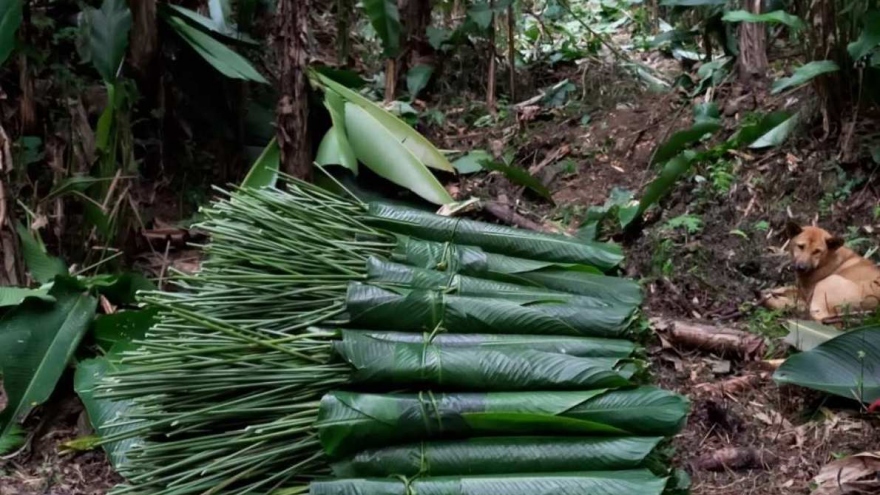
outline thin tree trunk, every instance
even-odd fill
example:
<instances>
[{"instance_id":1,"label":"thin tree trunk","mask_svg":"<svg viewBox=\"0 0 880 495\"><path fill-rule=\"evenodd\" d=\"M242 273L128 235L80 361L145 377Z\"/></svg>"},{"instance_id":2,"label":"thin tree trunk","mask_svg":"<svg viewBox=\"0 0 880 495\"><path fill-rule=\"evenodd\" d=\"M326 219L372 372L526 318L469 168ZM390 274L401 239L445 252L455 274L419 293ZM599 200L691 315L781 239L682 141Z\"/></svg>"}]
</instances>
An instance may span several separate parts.
<instances>
[{"instance_id":1,"label":"thin tree trunk","mask_svg":"<svg viewBox=\"0 0 880 495\"><path fill-rule=\"evenodd\" d=\"M337 18L337 58L339 65L344 67L348 65L350 50L350 42L351 38L349 33L351 22L352 3L351 0L336 0L337 10L336 14Z\"/></svg>"},{"instance_id":2,"label":"thin tree trunk","mask_svg":"<svg viewBox=\"0 0 880 495\"><path fill-rule=\"evenodd\" d=\"M509 82L510 86L509 90L510 96L510 103L512 104L516 103L516 71L515 60L516 62L514 41L515 31L515 23L513 3L508 6L507 15L507 32L509 76Z\"/></svg>"},{"instance_id":3,"label":"thin tree trunk","mask_svg":"<svg viewBox=\"0 0 880 495\"><path fill-rule=\"evenodd\" d=\"M489 112L494 115L496 112L496 58L495 35L495 17L493 12L489 25L488 30L489 55L487 92L486 101ZM489 6L490 10L494 10L495 0L489 0Z\"/></svg>"},{"instance_id":4,"label":"thin tree trunk","mask_svg":"<svg viewBox=\"0 0 880 495\"><path fill-rule=\"evenodd\" d=\"M307 79L308 15L311 0L279 0L276 18L277 25L276 48L280 67L279 98L277 109L277 139L281 154L281 166L285 172L295 177L308 180L311 176L311 149L308 128L308 83Z\"/></svg>"},{"instance_id":5,"label":"thin tree trunk","mask_svg":"<svg viewBox=\"0 0 880 495\"><path fill-rule=\"evenodd\" d=\"M386 60L385 77L385 88L384 99L385 103L393 101L396 96L397 74L397 60L394 58L390 58Z\"/></svg>"},{"instance_id":6,"label":"thin tree trunk","mask_svg":"<svg viewBox=\"0 0 880 495\"><path fill-rule=\"evenodd\" d=\"M757 23L742 22L739 27L739 38L740 48L739 63L740 77L744 79L762 78L766 76L769 63L767 57L765 24ZM757 14L761 14L761 0L743 0L743 6L745 10Z\"/></svg>"}]
</instances>

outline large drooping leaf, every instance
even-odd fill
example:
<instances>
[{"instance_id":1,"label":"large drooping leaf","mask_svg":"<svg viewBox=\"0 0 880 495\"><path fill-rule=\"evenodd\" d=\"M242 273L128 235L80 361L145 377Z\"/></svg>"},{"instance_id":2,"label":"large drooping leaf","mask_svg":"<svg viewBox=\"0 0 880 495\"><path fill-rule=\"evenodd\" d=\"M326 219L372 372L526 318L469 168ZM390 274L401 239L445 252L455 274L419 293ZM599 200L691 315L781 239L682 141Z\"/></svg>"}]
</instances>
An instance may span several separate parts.
<instances>
[{"instance_id":1,"label":"large drooping leaf","mask_svg":"<svg viewBox=\"0 0 880 495\"><path fill-rule=\"evenodd\" d=\"M0 68L11 54L16 45L16 37L18 28L22 20L22 8L23 0L3 0L0 4Z\"/></svg>"},{"instance_id":2,"label":"large drooping leaf","mask_svg":"<svg viewBox=\"0 0 880 495\"><path fill-rule=\"evenodd\" d=\"M619 359L605 357L585 358L524 348L491 349L441 346L430 344L382 341L359 333L344 333L344 339L334 344L335 352L354 368L352 379L356 382L381 386L457 390L489 391L548 390L583 390L629 386L629 380L638 369L636 365L623 362Z\"/></svg>"},{"instance_id":3,"label":"large drooping leaf","mask_svg":"<svg viewBox=\"0 0 880 495\"><path fill-rule=\"evenodd\" d=\"M652 164L663 163L671 159L692 144L697 142L705 136L709 134L713 134L721 128L720 122L708 120L704 120L694 124L691 128L677 132L671 136L668 140L659 146L653 157Z\"/></svg>"},{"instance_id":4,"label":"large drooping leaf","mask_svg":"<svg viewBox=\"0 0 880 495\"><path fill-rule=\"evenodd\" d=\"M797 126L799 119L799 113L795 113L751 143L748 147L754 149L758 148L773 147L780 146Z\"/></svg>"},{"instance_id":5,"label":"large drooping leaf","mask_svg":"<svg viewBox=\"0 0 880 495\"><path fill-rule=\"evenodd\" d=\"M581 357L613 357L622 358L633 357L639 348L630 340L581 337L571 337L536 335L474 334L458 334L442 333L434 334L361 330L342 330L343 339L348 333L357 333L372 339L390 342L419 343L423 345L430 344L443 347L458 347L496 349L528 348L537 351L552 352Z\"/></svg>"},{"instance_id":6,"label":"large drooping leaf","mask_svg":"<svg viewBox=\"0 0 880 495\"><path fill-rule=\"evenodd\" d=\"M182 17L207 30L221 35L236 41L242 42L253 45L258 45L258 42L254 40L245 34L238 31L227 23L222 23L213 17L217 8L221 13L223 8L221 4L226 4L226 0L210 0L209 5L211 9L212 18L206 17L196 12L178 5L168 4L163 5L163 7L170 9Z\"/></svg>"},{"instance_id":7,"label":"large drooping leaf","mask_svg":"<svg viewBox=\"0 0 880 495\"><path fill-rule=\"evenodd\" d=\"M401 27L398 8L396 0L363 0L362 5L374 29L382 41L384 53L387 58L395 57L398 53L400 49L400 37Z\"/></svg>"},{"instance_id":8,"label":"large drooping leaf","mask_svg":"<svg viewBox=\"0 0 880 495\"><path fill-rule=\"evenodd\" d=\"M63 261L48 254L40 238L32 235L24 226L18 225L16 228L20 240L23 258L28 269L33 279L40 284L45 284L51 282L58 275L67 274L68 270Z\"/></svg>"},{"instance_id":9,"label":"large drooping leaf","mask_svg":"<svg viewBox=\"0 0 880 495\"><path fill-rule=\"evenodd\" d=\"M82 361L77 365L74 377L74 388L85 408L90 422L96 434L100 437L121 434L141 428L142 424L125 418L125 414L133 410L136 406L134 400L115 400L104 398L97 398L95 389L108 374L119 370L124 366L120 362L123 351L135 348L131 343L121 342L114 346L108 354ZM122 440L106 442L103 446L113 467L124 476L129 476L128 453L133 446L143 442L142 438L131 436Z\"/></svg>"},{"instance_id":10,"label":"large drooping leaf","mask_svg":"<svg viewBox=\"0 0 880 495\"><path fill-rule=\"evenodd\" d=\"M266 147L251 168L241 185L242 188L253 188L270 187L274 186L277 180L280 163L280 150L278 146L276 138L273 138Z\"/></svg>"},{"instance_id":11,"label":"large drooping leaf","mask_svg":"<svg viewBox=\"0 0 880 495\"><path fill-rule=\"evenodd\" d=\"M833 394L867 403L880 399L880 328L871 326L849 331L806 352L799 353L787 359L774 374L774 380L778 383L796 385Z\"/></svg>"},{"instance_id":12,"label":"large drooping leaf","mask_svg":"<svg viewBox=\"0 0 880 495\"><path fill-rule=\"evenodd\" d=\"M178 35L212 66L227 77L257 82L267 84L268 82L246 59L217 40L197 29L189 25L179 17L173 14L164 16L168 23Z\"/></svg>"},{"instance_id":13,"label":"large drooping leaf","mask_svg":"<svg viewBox=\"0 0 880 495\"><path fill-rule=\"evenodd\" d=\"M428 290L391 291L367 284L351 283L347 292L346 303L350 324L356 328L430 332L437 328L459 333L488 333L531 334L623 338L629 337L631 332L629 325L635 308L621 305L606 307L586 307L574 304L557 304L547 303L525 304L501 298L456 296Z\"/></svg>"},{"instance_id":14,"label":"large drooping leaf","mask_svg":"<svg viewBox=\"0 0 880 495\"><path fill-rule=\"evenodd\" d=\"M766 13L758 14L743 10L726 11L722 18L723 21L736 23L740 22L761 23L782 24L794 30L799 30L804 28L805 24L799 17L780 10Z\"/></svg>"},{"instance_id":15,"label":"large drooping leaf","mask_svg":"<svg viewBox=\"0 0 880 495\"><path fill-rule=\"evenodd\" d=\"M332 125L320 144L317 154L316 161L319 165L341 165L351 170L356 176L358 172L358 164L357 159L346 134L345 121L345 102L341 95L328 88L325 92L325 99L324 104L331 117Z\"/></svg>"},{"instance_id":16,"label":"large drooping leaf","mask_svg":"<svg viewBox=\"0 0 880 495\"><path fill-rule=\"evenodd\" d=\"M346 133L351 146L359 160L379 175L399 185L412 191L426 200L439 205L452 203L454 200L436 178L417 157L371 114L359 106L352 103L346 103L344 116Z\"/></svg>"},{"instance_id":17,"label":"large drooping leaf","mask_svg":"<svg viewBox=\"0 0 880 495\"><path fill-rule=\"evenodd\" d=\"M106 83L110 84L116 81L118 72L123 60L128 43L128 36L131 26L131 13L125 0L104 0L100 9L88 7L82 12L89 30L88 44L91 62Z\"/></svg>"},{"instance_id":18,"label":"large drooping leaf","mask_svg":"<svg viewBox=\"0 0 880 495\"><path fill-rule=\"evenodd\" d=\"M786 323L789 332L783 341L801 351L808 351L844 333L831 326L824 325L814 321L793 320Z\"/></svg>"},{"instance_id":19,"label":"large drooping leaf","mask_svg":"<svg viewBox=\"0 0 880 495\"><path fill-rule=\"evenodd\" d=\"M349 455L357 450L397 443L465 436L528 434L535 436L585 434L604 436L635 435L660 436L674 435L683 427L690 406L686 397L654 387L640 387L631 389L611 391L603 390L568 392L515 392L446 394L426 392L415 394L368 394L345 392L331 392L323 397L316 425L324 452L331 456Z\"/></svg>"},{"instance_id":20,"label":"large drooping leaf","mask_svg":"<svg viewBox=\"0 0 880 495\"><path fill-rule=\"evenodd\" d=\"M419 443L366 450L332 465L334 475L338 478L416 476L494 475L502 474L575 472L587 468L593 471L620 470L647 468L660 463L661 455L654 453L663 438L657 437L587 438L579 437L533 437L487 437Z\"/></svg>"},{"instance_id":21,"label":"large drooping leaf","mask_svg":"<svg viewBox=\"0 0 880 495\"><path fill-rule=\"evenodd\" d=\"M49 295L50 286L44 286L44 287L33 289L17 287L0 287L0 308L12 306L17 306L23 302L26 298L36 298L48 302L53 302L55 298ZM2 368L2 363L0 363L0 368Z\"/></svg>"},{"instance_id":22,"label":"large drooping leaf","mask_svg":"<svg viewBox=\"0 0 880 495\"><path fill-rule=\"evenodd\" d=\"M802 85L823 74L839 71L839 66L834 62L830 60L823 60L821 61L813 61L797 68L790 77L780 79L774 82L772 88L772 94L776 94L788 89Z\"/></svg>"},{"instance_id":23,"label":"large drooping leaf","mask_svg":"<svg viewBox=\"0 0 880 495\"><path fill-rule=\"evenodd\" d=\"M660 495L666 488L668 480L654 475L649 470L626 470L622 471L598 471L545 474L530 474L526 471L500 476L479 476L420 478L413 480L394 478L359 478L312 482L309 487L309 495L406 495L410 494L451 495L535 495L539 494L626 495Z\"/></svg>"},{"instance_id":24,"label":"large drooping leaf","mask_svg":"<svg viewBox=\"0 0 880 495\"><path fill-rule=\"evenodd\" d=\"M850 55L854 60L858 61L870 54L880 43L880 10L874 10L868 11L863 18L863 27L858 39L848 45L847 49Z\"/></svg>"},{"instance_id":25,"label":"large drooping leaf","mask_svg":"<svg viewBox=\"0 0 880 495\"><path fill-rule=\"evenodd\" d=\"M0 319L0 365L3 375L3 383L8 399L7 407L0 414L0 443L12 449L15 443L14 438L20 430L20 424L34 407L46 401L54 390L57 383L94 316L97 303L96 299L82 292L76 285L71 285L66 279L58 278L49 294L57 300L53 303L32 299L27 300Z\"/></svg>"},{"instance_id":26,"label":"large drooping leaf","mask_svg":"<svg viewBox=\"0 0 880 495\"><path fill-rule=\"evenodd\" d=\"M452 173L456 171L443 154L423 136L405 122L363 96L322 74L313 71L314 75L321 84L339 95L346 102L355 104L367 112L402 144L413 153L419 161L432 168ZM338 107L335 103L332 107ZM342 110L340 114L345 115Z\"/></svg>"},{"instance_id":27,"label":"large drooping leaf","mask_svg":"<svg viewBox=\"0 0 880 495\"><path fill-rule=\"evenodd\" d=\"M658 177L648 185L639 203L639 208L637 216L642 215L650 207L672 191L680 177L688 171L695 156L693 152L687 150L682 153L667 161Z\"/></svg>"},{"instance_id":28,"label":"large drooping leaf","mask_svg":"<svg viewBox=\"0 0 880 495\"><path fill-rule=\"evenodd\" d=\"M490 252L548 262L586 264L605 270L615 267L623 258L619 247L611 244L587 242L572 237L523 230L461 218L450 218L414 209L371 201L369 205L370 223L399 234L437 242L452 242L459 245L476 246Z\"/></svg>"}]
</instances>

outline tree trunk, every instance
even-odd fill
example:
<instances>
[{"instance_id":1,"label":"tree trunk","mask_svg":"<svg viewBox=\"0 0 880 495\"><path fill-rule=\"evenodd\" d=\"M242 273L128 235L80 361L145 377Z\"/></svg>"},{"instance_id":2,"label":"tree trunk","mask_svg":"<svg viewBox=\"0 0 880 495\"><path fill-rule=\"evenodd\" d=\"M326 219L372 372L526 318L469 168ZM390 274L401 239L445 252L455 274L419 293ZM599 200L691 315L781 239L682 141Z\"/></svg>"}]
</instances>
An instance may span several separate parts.
<instances>
[{"instance_id":1,"label":"tree trunk","mask_svg":"<svg viewBox=\"0 0 880 495\"><path fill-rule=\"evenodd\" d=\"M758 23L741 22L739 28L739 61L740 78L747 79L762 78L766 76L768 65L766 42L766 30L764 24ZM743 9L756 14L761 14L761 0L743 0Z\"/></svg>"},{"instance_id":2,"label":"tree trunk","mask_svg":"<svg viewBox=\"0 0 880 495\"><path fill-rule=\"evenodd\" d=\"M311 148L308 127L308 83L307 79L308 15L311 0L279 0L276 18L277 25L276 46L280 68L279 99L277 110L277 139L281 154L281 167L283 171L295 177L307 180L311 178Z\"/></svg>"},{"instance_id":3,"label":"tree trunk","mask_svg":"<svg viewBox=\"0 0 880 495\"><path fill-rule=\"evenodd\" d=\"M486 101L489 112L494 116L496 112L496 57L495 34L495 17L493 12L489 25L488 32L489 56L487 90ZM489 6L490 10L494 11L495 0L489 0Z\"/></svg>"},{"instance_id":4,"label":"tree trunk","mask_svg":"<svg viewBox=\"0 0 880 495\"><path fill-rule=\"evenodd\" d=\"M397 68L401 71L405 71L417 65L424 64L431 65L433 56L433 49L427 41L427 29L431 22L432 0L406 0L401 3L403 14L404 45L407 55L407 62L405 66Z\"/></svg>"},{"instance_id":5,"label":"tree trunk","mask_svg":"<svg viewBox=\"0 0 880 495\"><path fill-rule=\"evenodd\" d=\"M351 0L336 0L337 12L336 10L337 24L337 60L339 65L343 67L348 66L349 62L351 38L349 34L351 23L353 5Z\"/></svg>"},{"instance_id":6,"label":"tree trunk","mask_svg":"<svg viewBox=\"0 0 880 495\"><path fill-rule=\"evenodd\" d=\"M507 33L509 76L509 82L510 86L509 91L511 104L515 104L517 99L516 92L516 61L514 40L515 34L515 26L514 9L513 4L508 6L507 15Z\"/></svg>"}]
</instances>

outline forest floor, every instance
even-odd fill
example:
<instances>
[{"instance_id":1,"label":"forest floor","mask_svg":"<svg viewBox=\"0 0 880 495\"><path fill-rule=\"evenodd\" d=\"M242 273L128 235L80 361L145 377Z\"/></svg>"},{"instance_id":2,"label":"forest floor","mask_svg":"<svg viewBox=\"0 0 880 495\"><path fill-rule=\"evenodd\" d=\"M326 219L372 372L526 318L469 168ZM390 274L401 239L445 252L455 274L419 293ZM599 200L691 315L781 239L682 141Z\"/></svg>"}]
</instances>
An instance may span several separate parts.
<instances>
[{"instance_id":1,"label":"forest floor","mask_svg":"<svg viewBox=\"0 0 880 495\"><path fill-rule=\"evenodd\" d=\"M805 224L817 217L823 227L847 237L861 253L880 244L879 193L876 167L848 144L842 153L838 139L828 139L819 125L805 127L783 147L759 152L740 152L697 167L662 204L662 214L654 216L640 236L625 243L627 275L642 281L647 293L645 316L697 321L752 332L768 339L767 352L749 361L658 345L651 348L652 369L660 384L690 396L694 407L686 430L676 440L678 465L693 477L693 495L785 495L810 493L810 481L828 461L877 448L880 438L875 419L846 403L830 402L817 394L775 385L760 359L785 356L784 316L759 307L757 295L761 290L790 282L782 232L790 214ZM613 189L620 188L639 193L658 171L648 163L656 146L692 120L689 100L678 93L649 93L625 72L604 70L601 66L563 67L542 76L544 87L569 78L579 91L564 108L526 109L489 126L477 125L465 102L480 101L479 93L428 105L446 115L445 123L426 129L438 148L464 150L483 149L496 155L515 149L515 164L532 170L552 192L555 206L523 190L496 173L464 176L451 186L462 198L471 195L504 200L524 216L540 224L570 226L585 215L587 207L603 205ZM65 442L87 433L80 403L70 394L61 394L29 421L34 438L23 455L0 461L0 495L101 495L118 480L101 452L70 453L61 448ZM810 108L808 90L773 99L762 89L747 88L734 80L714 88L714 98L722 112L728 136L749 113L791 106ZM706 470L705 458L724 448L736 448L756 454L742 469ZM734 391L720 391L712 384L742 376L746 385ZM192 263L193 252L180 250L174 258L181 264ZM858 128L856 135L868 135L868 130Z\"/></svg>"}]
</instances>

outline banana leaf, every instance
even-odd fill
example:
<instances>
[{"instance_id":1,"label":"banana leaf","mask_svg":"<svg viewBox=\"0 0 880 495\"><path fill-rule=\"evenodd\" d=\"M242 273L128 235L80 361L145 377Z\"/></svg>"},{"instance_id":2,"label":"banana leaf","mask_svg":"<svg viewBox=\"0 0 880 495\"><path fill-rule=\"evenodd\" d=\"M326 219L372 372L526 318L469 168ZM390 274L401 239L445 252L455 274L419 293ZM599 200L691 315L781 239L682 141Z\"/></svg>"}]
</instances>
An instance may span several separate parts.
<instances>
[{"instance_id":1,"label":"banana leaf","mask_svg":"<svg viewBox=\"0 0 880 495\"><path fill-rule=\"evenodd\" d=\"M374 285L397 287L410 287L415 289L438 290L452 294L473 297L494 297L522 303L540 302L566 304L594 308L606 308L612 305L600 299L562 292L479 278L448 272L427 269L390 262L371 256L367 262L367 280Z\"/></svg>"},{"instance_id":2,"label":"banana leaf","mask_svg":"<svg viewBox=\"0 0 880 495\"><path fill-rule=\"evenodd\" d=\"M862 328L850 330L807 351L789 357L774 374L773 378L777 383L796 385L833 394L865 403L872 403L880 398L880 326L868 326Z\"/></svg>"},{"instance_id":3,"label":"banana leaf","mask_svg":"<svg viewBox=\"0 0 880 495\"><path fill-rule=\"evenodd\" d=\"M422 240L398 235L398 243L391 255L392 261L422 268L455 273L527 286L539 287L626 304L640 305L643 297L640 286L632 280L602 275L600 271L587 265L549 262L514 257L487 252L477 247Z\"/></svg>"},{"instance_id":4,"label":"banana leaf","mask_svg":"<svg viewBox=\"0 0 880 495\"><path fill-rule=\"evenodd\" d=\"M666 436L675 434L683 428L690 405L686 397L654 387L639 387L626 390L598 390L567 392L516 392L436 394L427 391L414 394L369 394L338 391L329 393L322 398L316 425L324 452L332 457L349 455L360 449L441 438L448 439L477 436L532 435L571 435L616 436L627 435Z\"/></svg>"},{"instance_id":5,"label":"banana leaf","mask_svg":"<svg viewBox=\"0 0 880 495\"><path fill-rule=\"evenodd\" d=\"M616 358L583 358L522 348L493 349L456 347L452 348L420 343L396 343L378 340L358 333L346 333L342 340L334 343L334 351L354 368L352 379L357 382L372 384L417 386L423 385L448 389L494 391L539 390L583 390L593 388L610 388L630 385L629 380L638 369L636 364Z\"/></svg>"},{"instance_id":6,"label":"banana leaf","mask_svg":"<svg viewBox=\"0 0 880 495\"><path fill-rule=\"evenodd\" d=\"M362 451L331 466L335 476L339 478L356 478L360 477L488 475L501 474L572 472L585 469L596 471L648 468L655 472L664 470L664 458L656 451L663 438L657 437L587 438L579 437L526 437L485 437L454 441L423 442Z\"/></svg>"},{"instance_id":7,"label":"banana leaf","mask_svg":"<svg viewBox=\"0 0 880 495\"><path fill-rule=\"evenodd\" d=\"M482 333L535 334L621 338L630 335L629 325L635 309L617 305L606 308L586 308L568 304L524 304L498 298L470 297L444 294L438 291L401 289L397 292L365 284L353 282L349 284L346 299L346 307L349 317L349 325L354 328L377 329L401 331L433 331L438 328L443 328L453 333Z\"/></svg>"},{"instance_id":8,"label":"banana leaf","mask_svg":"<svg viewBox=\"0 0 880 495\"><path fill-rule=\"evenodd\" d=\"M519 348L527 348L538 351L558 353L581 357L611 357L624 358L633 357L642 350L630 340L583 337L564 337L540 335L469 334L455 334L441 333L437 334L346 329L342 331L343 339L347 333L358 333L373 339L391 342L430 344L437 346L454 348L459 347L496 349Z\"/></svg>"},{"instance_id":9,"label":"banana leaf","mask_svg":"<svg viewBox=\"0 0 880 495\"><path fill-rule=\"evenodd\" d=\"M489 252L553 262L587 264L606 271L617 266L623 259L621 248L608 244L586 242L565 236L534 232L460 218L450 218L419 210L371 201L368 205L368 223L396 233L433 241L478 246Z\"/></svg>"},{"instance_id":10,"label":"banana leaf","mask_svg":"<svg viewBox=\"0 0 880 495\"><path fill-rule=\"evenodd\" d=\"M657 477L647 470L630 470L628 471L559 473L542 475L516 474L497 476L453 477L428 478L411 480L401 479L350 479L314 482L310 484L309 495L522 495L660 495L666 487L667 479Z\"/></svg>"}]
</instances>

